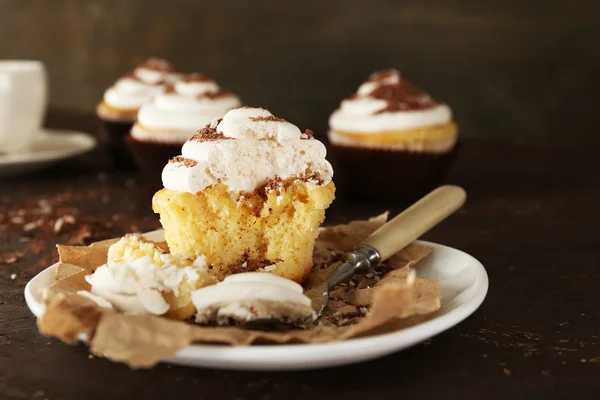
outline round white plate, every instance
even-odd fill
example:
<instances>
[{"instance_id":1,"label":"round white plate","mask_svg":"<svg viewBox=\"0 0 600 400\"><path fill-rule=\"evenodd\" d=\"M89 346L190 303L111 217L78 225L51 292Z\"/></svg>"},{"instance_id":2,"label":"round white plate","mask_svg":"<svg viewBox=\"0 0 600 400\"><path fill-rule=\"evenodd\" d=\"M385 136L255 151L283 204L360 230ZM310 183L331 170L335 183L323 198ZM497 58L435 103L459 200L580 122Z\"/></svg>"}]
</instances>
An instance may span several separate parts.
<instances>
[{"instance_id":1,"label":"round white plate","mask_svg":"<svg viewBox=\"0 0 600 400\"><path fill-rule=\"evenodd\" d=\"M47 167L61 160L81 154L91 150L96 146L96 139L92 136L88 134L80 132L65 130L41 129L37 136L35 141L27 151L8 154L0 153L0 177L6 176L17 175Z\"/></svg>"},{"instance_id":2,"label":"round white plate","mask_svg":"<svg viewBox=\"0 0 600 400\"><path fill-rule=\"evenodd\" d=\"M253 370L278 371L322 368L348 364L373 359L407 348L434 336L454 326L466 318L478 308L485 298L488 288L488 277L483 265L473 257L461 251L445 246L429 242L418 241L435 248L434 253L416 265L417 276L440 281L441 297L441 307L430 320L403 330L376 336L323 344L268 345L237 347L217 345L191 345L177 352L175 356L163 361L182 365L242 370ZM43 306L41 302L41 291L54 280L55 264L40 273L29 282L25 289L25 299L32 313L39 317L43 312ZM145 234L150 240L162 240L162 230Z\"/></svg>"}]
</instances>

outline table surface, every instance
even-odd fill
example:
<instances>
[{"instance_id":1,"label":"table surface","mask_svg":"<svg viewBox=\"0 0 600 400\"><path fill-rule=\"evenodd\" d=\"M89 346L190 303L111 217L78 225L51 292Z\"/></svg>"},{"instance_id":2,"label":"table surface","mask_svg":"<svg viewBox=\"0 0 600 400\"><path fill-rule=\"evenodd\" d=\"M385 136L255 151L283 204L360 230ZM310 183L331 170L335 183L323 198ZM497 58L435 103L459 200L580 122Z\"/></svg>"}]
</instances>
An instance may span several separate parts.
<instances>
[{"instance_id":1,"label":"table surface","mask_svg":"<svg viewBox=\"0 0 600 400\"><path fill-rule=\"evenodd\" d=\"M520 398L594 398L600 391L600 281L597 226L600 197L600 158L590 149L544 149L498 142L465 141L448 181L466 187L470 199L461 211L425 235L426 239L461 249L478 258L489 272L490 288L487 299L476 313L454 328L408 350L362 364L305 372L239 372L188 368L162 364L150 370L137 370L89 355L86 346L70 346L38 334L34 318L25 305L22 292L28 280L56 259L54 242L84 243L134 230L145 231L159 226L149 207L150 196L136 173L112 171L100 150L66 162L50 170L25 177L0 180L0 397L19 399L81 399L168 398L173 395L207 399L344 398L351 399L408 398L505 398L509 396ZM389 208L383 205L353 204L338 198L328 213L328 224L376 214ZM54 231L57 217L73 215L74 219L64 219L58 233ZM54 125L86 125L85 120L73 120Z\"/></svg>"}]
</instances>

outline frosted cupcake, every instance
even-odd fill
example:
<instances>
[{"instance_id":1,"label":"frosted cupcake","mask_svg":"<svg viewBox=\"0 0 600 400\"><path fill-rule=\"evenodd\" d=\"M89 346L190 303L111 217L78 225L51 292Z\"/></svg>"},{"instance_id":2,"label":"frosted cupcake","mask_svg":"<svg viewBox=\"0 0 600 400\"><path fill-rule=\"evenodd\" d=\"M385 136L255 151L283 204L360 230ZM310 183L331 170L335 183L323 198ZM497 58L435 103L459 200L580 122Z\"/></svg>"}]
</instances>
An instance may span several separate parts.
<instances>
[{"instance_id":1,"label":"frosted cupcake","mask_svg":"<svg viewBox=\"0 0 600 400\"><path fill-rule=\"evenodd\" d=\"M328 137L335 152L336 169L343 179L344 192L349 198L369 200L376 199L411 201L419 197L440 182L454 154L458 136L457 128L452 119L452 114L448 105L438 102L426 93L415 87L394 69L373 73L367 81L360 86L356 94L342 101L341 106L330 116Z\"/></svg>"},{"instance_id":2,"label":"frosted cupcake","mask_svg":"<svg viewBox=\"0 0 600 400\"><path fill-rule=\"evenodd\" d=\"M311 272L314 243L326 210L334 198L335 187L332 181L333 169L325 158L326 152L325 146L313 137L310 131L301 132L295 125L274 116L267 110L255 108L240 108L229 111L221 120L215 121L201 130L183 145L182 155L174 158L165 167L162 174L164 188L153 196L153 209L160 217L171 253L194 257L203 254L215 277L220 280L233 273L263 270L300 283Z\"/></svg>"},{"instance_id":3,"label":"frosted cupcake","mask_svg":"<svg viewBox=\"0 0 600 400\"><path fill-rule=\"evenodd\" d=\"M97 107L96 112L100 122L100 135L108 147L110 153L117 165L121 167L133 167L134 163L125 146L125 137L130 131L137 117L138 112L141 106L149 102L158 94L165 90L167 84L175 80L178 76L171 65L165 60L151 58L135 68L133 72L117 80L104 94L103 99Z\"/></svg>"},{"instance_id":4,"label":"frosted cupcake","mask_svg":"<svg viewBox=\"0 0 600 400\"><path fill-rule=\"evenodd\" d=\"M211 79L201 74L196 73L184 76L168 86L165 91L157 94L151 102L147 103L140 108L137 120L126 140L130 150L138 167L147 174L151 182L160 185L162 169L168 160L180 154L182 145L197 132L198 128L206 125L215 119L221 117L229 110L240 106L240 100L233 93L223 90Z\"/></svg>"}]
</instances>

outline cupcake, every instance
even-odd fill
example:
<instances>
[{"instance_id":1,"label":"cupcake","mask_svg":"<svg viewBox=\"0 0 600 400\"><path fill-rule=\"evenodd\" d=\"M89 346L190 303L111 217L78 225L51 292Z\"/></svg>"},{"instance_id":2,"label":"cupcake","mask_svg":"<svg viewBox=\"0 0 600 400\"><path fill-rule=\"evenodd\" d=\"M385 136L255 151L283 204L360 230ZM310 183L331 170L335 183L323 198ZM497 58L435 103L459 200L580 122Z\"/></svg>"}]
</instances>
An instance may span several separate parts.
<instances>
[{"instance_id":1,"label":"cupcake","mask_svg":"<svg viewBox=\"0 0 600 400\"><path fill-rule=\"evenodd\" d=\"M151 185L154 189L160 187L161 171L168 160L180 154L182 145L197 132L198 128L207 125L213 120L222 116L229 110L240 106L240 101L233 93L223 90L211 79L201 74L196 73L184 76L168 86L165 91L157 94L152 101L143 105L138 112L138 118L126 140L128 146L138 167L147 174Z\"/></svg>"},{"instance_id":2,"label":"cupcake","mask_svg":"<svg viewBox=\"0 0 600 400\"><path fill-rule=\"evenodd\" d=\"M404 79L396 69L373 73L358 89L357 93L342 101L341 106L330 116L328 137L335 156L336 168L343 182L343 191L349 198L359 200L389 200L407 202L415 200L440 183L455 152L458 134L449 106L439 102Z\"/></svg>"},{"instance_id":3,"label":"cupcake","mask_svg":"<svg viewBox=\"0 0 600 400\"><path fill-rule=\"evenodd\" d=\"M121 78L104 93L103 100L97 107L96 112L100 122L100 134L117 166L125 168L133 167L134 163L126 148L125 137L130 131L136 119L140 107L150 101L159 93L165 90L166 85L179 76L174 72L174 68L165 60L151 58L140 65L131 73Z\"/></svg>"},{"instance_id":4,"label":"cupcake","mask_svg":"<svg viewBox=\"0 0 600 400\"><path fill-rule=\"evenodd\" d=\"M312 137L312 132L308 130L303 133L294 125L261 108L240 108L229 111L221 120L216 120L202 129L182 146L182 155L174 158L165 166L162 175L164 187L153 196L153 210L159 214L171 254L184 254L189 257L204 255L213 275L220 280L233 273L258 271L271 273L301 283L311 270L314 243L327 208L334 199L335 187L332 181L333 169L325 158L326 150L324 145Z\"/></svg>"}]
</instances>

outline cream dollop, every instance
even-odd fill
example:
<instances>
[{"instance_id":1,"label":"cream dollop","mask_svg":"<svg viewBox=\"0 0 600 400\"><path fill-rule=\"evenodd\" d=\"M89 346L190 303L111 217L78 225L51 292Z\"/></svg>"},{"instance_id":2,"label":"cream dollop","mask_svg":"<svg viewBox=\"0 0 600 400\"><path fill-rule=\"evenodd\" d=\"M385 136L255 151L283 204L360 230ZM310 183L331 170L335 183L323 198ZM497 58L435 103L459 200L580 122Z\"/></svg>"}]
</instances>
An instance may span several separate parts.
<instances>
[{"instance_id":1,"label":"cream dollop","mask_svg":"<svg viewBox=\"0 0 600 400\"><path fill-rule=\"evenodd\" d=\"M177 296L179 292L179 287L185 277L190 282L196 282L201 278L197 270L206 268L206 263L204 257L198 257L191 267L178 267L174 265L166 265L161 267L153 264L150 257L146 255L127 264L115 265L103 265L97 268L94 273L84 278L91 286L91 296L87 296L101 305L96 298L104 299L116 308L127 313L136 314L150 314L161 315L167 312L170 307L160 292L172 292Z\"/></svg>"},{"instance_id":2,"label":"cream dollop","mask_svg":"<svg viewBox=\"0 0 600 400\"><path fill-rule=\"evenodd\" d=\"M138 119L131 132L132 136L139 140L152 140L164 142L183 143L195 133L198 128L206 125L216 118L222 117L228 111L241 105L238 97L231 93L222 91L216 82L199 74L193 74L174 82L172 89L160 93L155 96L152 102L144 104L138 112Z\"/></svg>"},{"instance_id":3,"label":"cream dollop","mask_svg":"<svg viewBox=\"0 0 600 400\"><path fill-rule=\"evenodd\" d=\"M238 108L228 112L221 121L215 121L185 143L182 149L182 156L174 159L165 166L162 175L164 187L170 190L197 193L209 186L219 183L227 185L231 191L249 192L264 185L276 177L283 179L298 177L318 185L325 185L332 180L333 170L326 158L326 147L306 133L302 133L298 127L286 121L274 117L269 111L258 108Z\"/></svg>"},{"instance_id":4,"label":"cream dollop","mask_svg":"<svg viewBox=\"0 0 600 400\"><path fill-rule=\"evenodd\" d=\"M303 292L303 287L293 281L268 273L251 272L227 276L222 282L215 285L199 289L192 293L192 302L200 316L207 311L214 313L214 318L218 320L224 317L230 316L242 320L249 320L259 318L268 318L281 312L282 306L287 305L289 310L293 310L296 318L298 313L307 317L312 314L311 301ZM261 312L265 315L257 315L253 305L256 301L273 305L271 310L265 309Z\"/></svg>"},{"instance_id":5,"label":"cream dollop","mask_svg":"<svg viewBox=\"0 0 600 400\"><path fill-rule=\"evenodd\" d=\"M358 133L362 134L369 133L377 134L383 131L392 131L413 129L425 126L447 123L453 118L450 108L445 104L434 103L430 106L417 109L409 106L404 109L396 109L384 111L390 103L384 99L373 96L374 92L383 86L391 86L404 84L403 79L398 71L392 70L380 73L378 79L373 79L375 74L358 88L356 95L342 101L340 107L330 116L329 125L331 130L343 131L345 133ZM431 101L430 97L425 93L420 93L425 101Z\"/></svg>"},{"instance_id":6,"label":"cream dollop","mask_svg":"<svg viewBox=\"0 0 600 400\"><path fill-rule=\"evenodd\" d=\"M173 72L172 66L164 60L156 59L149 59L134 70L132 74L121 78L112 86L105 91L103 99L106 104L114 108L121 109L138 109L144 104L152 100L155 96L163 91L168 83L177 79L179 75Z\"/></svg>"}]
</instances>

